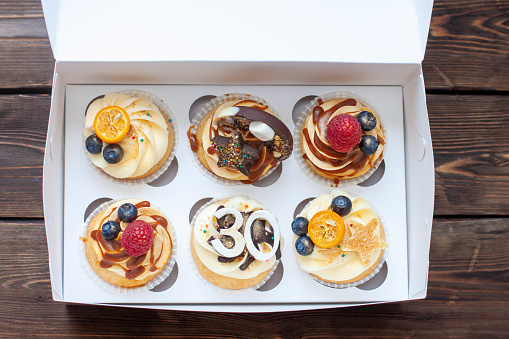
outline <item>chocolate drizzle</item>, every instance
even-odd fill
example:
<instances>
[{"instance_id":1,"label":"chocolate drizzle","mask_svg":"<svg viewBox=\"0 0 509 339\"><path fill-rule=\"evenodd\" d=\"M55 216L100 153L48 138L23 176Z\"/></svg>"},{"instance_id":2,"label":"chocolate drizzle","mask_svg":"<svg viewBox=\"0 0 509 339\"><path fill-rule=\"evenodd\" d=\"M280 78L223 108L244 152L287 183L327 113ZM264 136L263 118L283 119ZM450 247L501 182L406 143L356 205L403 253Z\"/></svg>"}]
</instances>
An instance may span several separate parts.
<instances>
[{"instance_id":1,"label":"chocolate drizzle","mask_svg":"<svg viewBox=\"0 0 509 339\"><path fill-rule=\"evenodd\" d=\"M220 168L225 166L237 168L242 173L249 176L252 166L252 161L257 159L261 156L259 150L245 143L241 133L236 131L231 138L219 135L214 137L211 141L213 145L219 154L219 159L217 164Z\"/></svg>"},{"instance_id":2,"label":"chocolate drizzle","mask_svg":"<svg viewBox=\"0 0 509 339\"><path fill-rule=\"evenodd\" d=\"M135 279L146 271L145 267L141 265L147 260L147 254L136 257L132 257L127 254L123 248L120 234L117 238L110 240L104 239L104 238L100 229L98 230L92 230L90 234L91 239L92 239L100 244L101 254L102 258L99 263L99 267L106 269L124 262L126 266L119 266L124 270L126 279ZM148 224L155 230L158 225L161 225L167 233L168 220L162 216L158 215L150 215L149 217L156 221ZM151 246L149 262L150 262L150 267L149 271L155 271L156 269L155 265L161 257L162 253L162 250L158 258L154 258L154 245ZM150 202L146 201L141 201L134 206L138 209L151 206ZM112 214L116 209L115 207L111 213L102 219L100 225L102 225ZM172 246L171 237L170 238L170 246Z\"/></svg>"}]
</instances>

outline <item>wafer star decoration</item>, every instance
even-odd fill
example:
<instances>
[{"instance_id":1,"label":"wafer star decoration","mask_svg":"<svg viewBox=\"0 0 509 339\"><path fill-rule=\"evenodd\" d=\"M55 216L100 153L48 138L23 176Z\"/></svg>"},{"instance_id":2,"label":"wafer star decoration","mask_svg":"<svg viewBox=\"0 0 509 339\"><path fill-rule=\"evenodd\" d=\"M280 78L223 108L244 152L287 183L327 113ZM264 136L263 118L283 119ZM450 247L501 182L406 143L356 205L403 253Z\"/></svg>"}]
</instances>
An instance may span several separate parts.
<instances>
[{"instance_id":1,"label":"wafer star decoration","mask_svg":"<svg viewBox=\"0 0 509 339\"><path fill-rule=\"evenodd\" d=\"M344 251L357 251L359 254L362 262L364 266L368 266L370 262L373 251L379 249L384 249L388 246L386 242L375 234L378 224L378 219L374 217L367 225L363 227L362 226L357 228L355 234L350 238L341 246Z\"/></svg>"}]
</instances>

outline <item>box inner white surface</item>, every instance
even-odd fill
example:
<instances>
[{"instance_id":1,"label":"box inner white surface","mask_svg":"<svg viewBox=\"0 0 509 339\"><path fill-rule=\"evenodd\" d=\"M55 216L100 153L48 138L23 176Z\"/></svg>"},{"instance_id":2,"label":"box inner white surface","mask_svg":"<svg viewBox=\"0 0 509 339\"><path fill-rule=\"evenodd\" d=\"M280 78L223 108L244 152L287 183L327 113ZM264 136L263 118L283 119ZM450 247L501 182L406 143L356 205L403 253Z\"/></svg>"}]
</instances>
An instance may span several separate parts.
<instances>
[{"instance_id":1,"label":"box inner white surface","mask_svg":"<svg viewBox=\"0 0 509 339\"><path fill-rule=\"evenodd\" d=\"M403 119L403 95L401 86L230 86L168 85L67 85L65 96L64 219L64 243L63 288L65 301L101 303L186 304L231 303L325 303L404 300L408 298L407 236L405 178L405 149ZM371 187L352 186L341 189L368 199L382 214L389 237L390 249L387 261L388 271L384 284L373 290L350 289L332 289L319 284L300 268L294 257L291 224L296 206L304 199L331 192L334 188L317 185L299 169L293 156L283 162L281 178L267 188L245 185L230 187L215 184L201 174L190 159L186 132L190 126L189 109L195 100L205 95L220 95L233 92L249 93L262 97L272 105L289 128L293 130L292 110L298 100L309 95L320 95L334 91L349 91L367 99L381 116L388 135L388 144L385 154L385 173L381 180ZM84 233L83 215L90 203L104 197L115 199L136 198L147 200L164 211L173 224L178 244L177 262L178 276L174 286L164 291L126 295L112 293L95 284L82 267L82 254L78 251L79 239ZM83 123L86 105L95 97L109 92L130 88L146 90L160 97L172 109L179 131L179 146L176 153L178 172L174 180L165 187L153 187L148 185L128 186L114 184L100 175L91 167L83 150ZM198 200L208 197L216 198L229 197L240 194L248 195L258 200L277 216L282 234L286 242L282 252L283 275L279 285L268 291L247 290L233 293L221 290L205 281L195 273L189 254L189 211Z\"/></svg>"}]
</instances>

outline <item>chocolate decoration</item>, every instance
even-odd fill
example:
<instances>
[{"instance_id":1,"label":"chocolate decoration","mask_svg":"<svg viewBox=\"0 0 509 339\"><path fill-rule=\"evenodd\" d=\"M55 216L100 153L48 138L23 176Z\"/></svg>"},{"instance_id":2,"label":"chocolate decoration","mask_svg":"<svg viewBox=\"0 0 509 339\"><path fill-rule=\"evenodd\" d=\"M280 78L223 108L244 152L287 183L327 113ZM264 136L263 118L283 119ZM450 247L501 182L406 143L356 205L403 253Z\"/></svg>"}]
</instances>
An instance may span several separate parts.
<instances>
[{"instance_id":1,"label":"chocolate decoration","mask_svg":"<svg viewBox=\"0 0 509 339\"><path fill-rule=\"evenodd\" d=\"M271 127L274 130L275 134L273 141L267 142L269 150L281 154L280 156L275 157L282 161L286 159L291 155L293 148L293 138L291 133L287 126L283 122L273 115L262 110L253 107L237 106L240 110L234 116L246 118L249 121L259 121L264 123Z\"/></svg>"},{"instance_id":2,"label":"chocolate decoration","mask_svg":"<svg viewBox=\"0 0 509 339\"><path fill-rule=\"evenodd\" d=\"M239 268L242 271L246 270L253 261L254 263L255 258L248 252L247 253L247 257L245 261Z\"/></svg>"},{"instance_id":3,"label":"chocolate decoration","mask_svg":"<svg viewBox=\"0 0 509 339\"><path fill-rule=\"evenodd\" d=\"M251 167L252 161L258 158L260 152L255 148L244 143L242 135L239 131L234 132L232 137L228 137L217 135L210 141L219 153L219 159L217 164L220 168L226 166L235 168L248 177Z\"/></svg>"},{"instance_id":4,"label":"chocolate decoration","mask_svg":"<svg viewBox=\"0 0 509 339\"><path fill-rule=\"evenodd\" d=\"M86 115L86 114L89 108L92 103L99 99L101 99L105 97L105 95L100 95L90 101L85 110L85 117Z\"/></svg>"}]
</instances>

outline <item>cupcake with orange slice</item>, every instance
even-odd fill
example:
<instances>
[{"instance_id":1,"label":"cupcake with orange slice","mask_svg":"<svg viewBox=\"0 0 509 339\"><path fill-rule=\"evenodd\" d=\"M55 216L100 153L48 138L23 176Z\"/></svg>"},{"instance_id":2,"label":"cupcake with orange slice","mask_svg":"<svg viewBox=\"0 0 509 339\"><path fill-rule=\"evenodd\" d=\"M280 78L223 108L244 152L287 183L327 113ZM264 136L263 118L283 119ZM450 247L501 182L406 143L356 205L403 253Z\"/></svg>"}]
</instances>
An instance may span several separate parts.
<instances>
[{"instance_id":1,"label":"cupcake with orange slice","mask_svg":"<svg viewBox=\"0 0 509 339\"><path fill-rule=\"evenodd\" d=\"M112 92L94 99L88 106L86 110L84 129L85 146L91 162L98 168L111 177L120 180L149 182L155 179L166 170L171 161L175 146L175 129L171 122L169 109L162 101L151 94L146 92L130 90L131 91Z\"/></svg>"},{"instance_id":2,"label":"cupcake with orange slice","mask_svg":"<svg viewBox=\"0 0 509 339\"><path fill-rule=\"evenodd\" d=\"M352 287L367 281L379 271L384 261L384 255L388 246L386 239L384 227L377 212L367 200L336 189L333 193L321 195L313 200L300 212L292 223L292 231L294 232L295 250L296 259L303 270L309 273L318 281L329 286L339 288Z\"/></svg>"}]
</instances>

